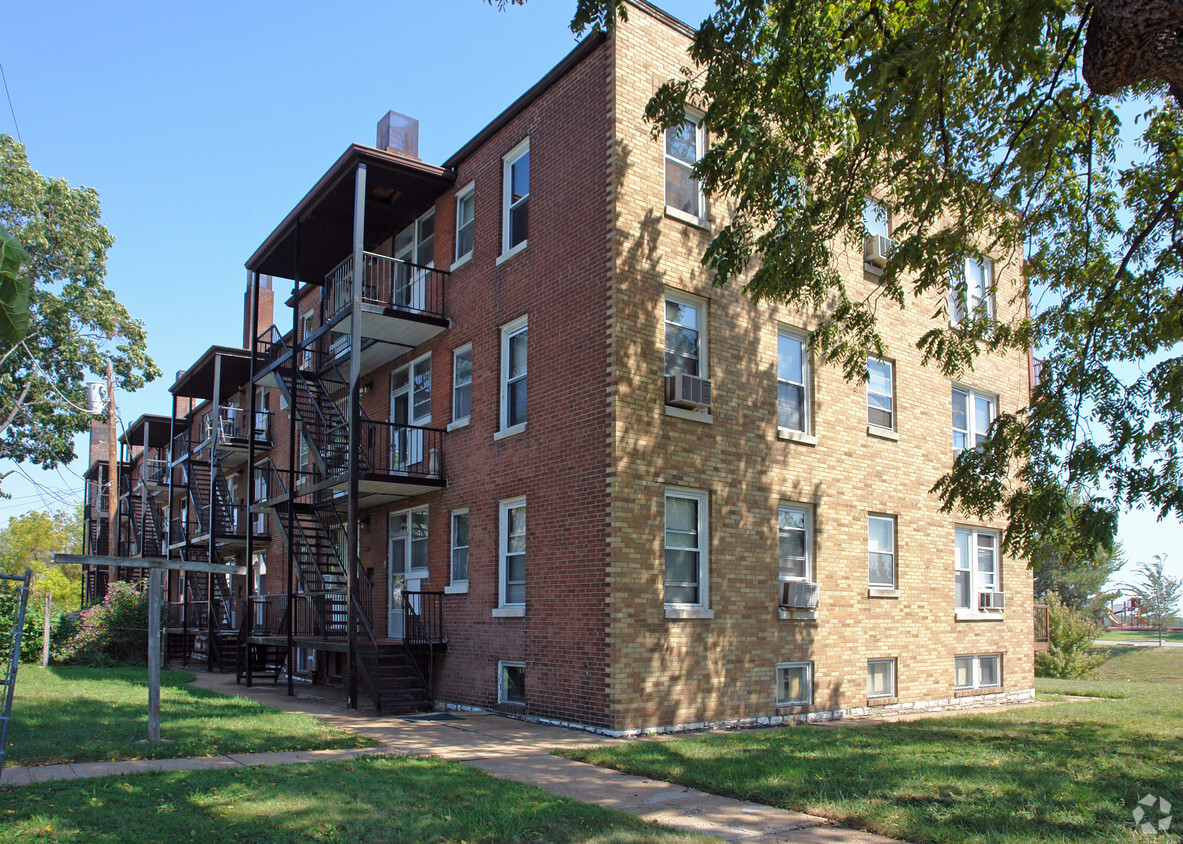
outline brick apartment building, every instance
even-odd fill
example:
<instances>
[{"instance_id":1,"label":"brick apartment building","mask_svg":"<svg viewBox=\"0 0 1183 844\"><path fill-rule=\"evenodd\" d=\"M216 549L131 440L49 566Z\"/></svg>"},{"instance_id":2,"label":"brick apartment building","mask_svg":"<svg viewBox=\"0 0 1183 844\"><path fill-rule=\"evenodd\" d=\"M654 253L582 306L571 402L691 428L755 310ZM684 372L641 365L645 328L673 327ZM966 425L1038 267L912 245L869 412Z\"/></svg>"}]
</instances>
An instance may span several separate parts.
<instances>
[{"instance_id":1,"label":"brick apartment building","mask_svg":"<svg viewBox=\"0 0 1183 844\"><path fill-rule=\"evenodd\" d=\"M1024 563L1000 555L1001 523L978 523L941 513L929 489L961 447L972 447L999 410L1023 407L1029 394L1029 360L1019 355L983 357L965 384L921 366L915 342L932 325L925 305L881 314L892 359L869 361L868 384L852 384L808 352L815 315L746 300L736 285L715 289L699 261L723 212L703 199L687 168L708 141L692 113L681 131L655 139L642 114L650 95L683 64L692 30L646 2L636 2L615 34L593 35L441 166L417 159L417 124L392 112L380 123L377 147L351 145L250 258L245 349L215 347L177 378L172 416L140 419L124 436L120 552L148 556L160 553L250 566L247 577L172 574L170 651L259 676L342 684L388 711L432 704L495 709L618 733L734 720L766 723L904 708L958 707L1033 697L1033 583ZM967 265L969 303L1005 319L1024 304L1014 255ZM849 286L872 288L890 231L872 212L867 248L841 256ZM290 312L270 330L272 279L291 281Z\"/></svg>"}]
</instances>

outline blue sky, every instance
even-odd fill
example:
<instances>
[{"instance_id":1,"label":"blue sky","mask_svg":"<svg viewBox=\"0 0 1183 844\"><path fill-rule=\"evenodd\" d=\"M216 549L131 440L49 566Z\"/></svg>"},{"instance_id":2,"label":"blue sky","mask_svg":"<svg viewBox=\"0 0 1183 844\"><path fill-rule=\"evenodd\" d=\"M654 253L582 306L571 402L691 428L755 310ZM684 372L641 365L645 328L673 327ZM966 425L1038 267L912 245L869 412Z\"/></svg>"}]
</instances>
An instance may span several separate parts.
<instances>
[{"instance_id":1,"label":"blue sky","mask_svg":"<svg viewBox=\"0 0 1183 844\"><path fill-rule=\"evenodd\" d=\"M576 0L533 0L502 12L480 0L389 0L331 5L306 2L198 3L63 2L9 3L0 54L16 120L0 99L0 132L21 136L35 170L97 189L115 244L108 259L108 284L147 328L151 353L166 375L141 391L118 396L121 418L128 423L143 413L168 413L171 378L212 344L240 345L245 260L350 142L374 143L376 121L391 108L420 120L420 156L428 162L440 163L561 59L576 43L567 26ZM14 499L0 502L0 519L79 496L84 459L56 472L28 471L43 489L14 474L3 483ZM1183 527L1138 512L1122 518L1121 538L1130 560L1167 552L1174 574L1183 576ZM658 5L693 25L710 13L710 0L664 0Z\"/></svg>"}]
</instances>

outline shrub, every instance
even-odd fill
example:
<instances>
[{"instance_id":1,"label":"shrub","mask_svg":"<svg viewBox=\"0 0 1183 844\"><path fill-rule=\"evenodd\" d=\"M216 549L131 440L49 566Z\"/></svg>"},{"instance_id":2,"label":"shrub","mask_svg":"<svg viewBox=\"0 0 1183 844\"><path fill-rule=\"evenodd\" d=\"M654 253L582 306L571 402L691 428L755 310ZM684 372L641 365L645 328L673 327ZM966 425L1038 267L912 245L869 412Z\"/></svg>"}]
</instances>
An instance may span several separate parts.
<instances>
[{"instance_id":1,"label":"shrub","mask_svg":"<svg viewBox=\"0 0 1183 844\"><path fill-rule=\"evenodd\" d=\"M1064 679L1079 679L1089 676L1104 660L1104 656L1091 653L1091 648L1100 631L1100 627L1086 614L1075 610L1063 603L1056 594L1048 593L1049 645L1048 650L1035 653L1035 670L1037 676Z\"/></svg>"},{"instance_id":2,"label":"shrub","mask_svg":"<svg viewBox=\"0 0 1183 844\"><path fill-rule=\"evenodd\" d=\"M127 664L147 664L147 639L149 604L145 585L118 581L110 584L104 601L83 611L78 618L78 629L63 654L67 661L99 667L120 663Z\"/></svg>"},{"instance_id":3,"label":"shrub","mask_svg":"<svg viewBox=\"0 0 1183 844\"><path fill-rule=\"evenodd\" d=\"M20 658L22 662L39 662L42 656L44 608L43 597L34 593L29 596L22 635ZM0 591L0 647L6 651L10 646L12 629L19 611L19 592L13 588ZM57 660L76 627L71 626L70 616L78 615L53 607L50 616L51 658Z\"/></svg>"}]
</instances>

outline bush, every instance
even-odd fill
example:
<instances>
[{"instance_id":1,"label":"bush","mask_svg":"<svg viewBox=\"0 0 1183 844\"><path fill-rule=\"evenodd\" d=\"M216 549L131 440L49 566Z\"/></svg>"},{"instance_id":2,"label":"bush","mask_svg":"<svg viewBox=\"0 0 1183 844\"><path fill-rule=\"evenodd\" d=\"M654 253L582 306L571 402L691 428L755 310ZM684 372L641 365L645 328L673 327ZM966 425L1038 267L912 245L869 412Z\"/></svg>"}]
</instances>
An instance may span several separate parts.
<instances>
[{"instance_id":1,"label":"bush","mask_svg":"<svg viewBox=\"0 0 1183 844\"><path fill-rule=\"evenodd\" d=\"M146 664L149 603L145 584L134 584L118 581L110 584L106 597L102 602L83 611L79 616L77 631L64 651L66 661L98 667L105 667L115 664Z\"/></svg>"},{"instance_id":2,"label":"bush","mask_svg":"<svg viewBox=\"0 0 1183 844\"><path fill-rule=\"evenodd\" d=\"M1037 676L1062 679L1080 679L1089 676L1104 660L1104 656L1092 653L1092 646L1101 629L1089 616L1066 605L1053 593L1048 593L1049 645L1048 650L1035 653L1035 670Z\"/></svg>"},{"instance_id":3,"label":"bush","mask_svg":"<svg viewBox=\"0 0 1183 844\"><path fill-rule=\"evenodd\" d=\"M44 605L42 596L31 593L27 604L21 644L21 662L40 662L42 656ZM50 612L51 659L58 660L76 628L76 623L70 619L78 613L67 613L55 607ZM15 589L0 590L0 647L6 651L10 647L12 629L19 611L19 592Z\"/></svg>"}]
</instances>

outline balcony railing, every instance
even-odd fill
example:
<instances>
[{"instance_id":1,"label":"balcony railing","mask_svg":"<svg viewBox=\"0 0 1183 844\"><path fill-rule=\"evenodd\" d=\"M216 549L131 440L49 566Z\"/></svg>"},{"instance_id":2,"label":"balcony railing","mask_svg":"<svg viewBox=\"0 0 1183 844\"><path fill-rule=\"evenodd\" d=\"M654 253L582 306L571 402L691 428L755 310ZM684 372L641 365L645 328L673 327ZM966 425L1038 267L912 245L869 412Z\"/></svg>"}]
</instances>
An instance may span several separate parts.
<instances>
[{"instance_id":1,"label":"balcony railing","mask_svg":"<svg viewBox=\"0 0 1183 844\"><path fill-rule=\"evenodd\" d=\"M255 440L270 443L271 439L271 413L267 411L256 411L253 428L249 423L249 409L227 406L219 409L219 438L222 443L230 443L247 440L249 432L253 434Z\"/></svg>"},{"instance_id":2,"label":"balcony railing","mask_svg":"<svg viewBox=\"0 0 1183 844\"><path fill-rule=\"evenodd\" d=\"M444 475L444 430L440 429L398 424L380 421L364 420L361 424L361 445L359 459L369 473L381 475L396 475L427 479L441 479Z\"/></svg>"},{"instance_id":3,"label":"balcony railing","mask_svg":"<svg viewBox=\"0 0 1183 844\"><path fill-rule=\"evenodd\" d=\"M161 459L149 459L144 462L143 471L143 479L146 483L158 485L167 485L169 478L168 474L169 470L169 461Z\"/></svg>"},{"instance_id":4,"label":"balcony railing","mask_svg":"<svg viewBox=\"0 0 1183 844\"><path fill-rule=\"evenodd\" d=\"M361 301L366 304L403 311L408 313L442 319L444 315L444 282L447 272L405 261L365 252L363 258ZM353 256L349 255L325 276L327 303L326 319L330 319L350 304L353 296L352 286L354 277Z\"/></svg>"}]
</instances>

